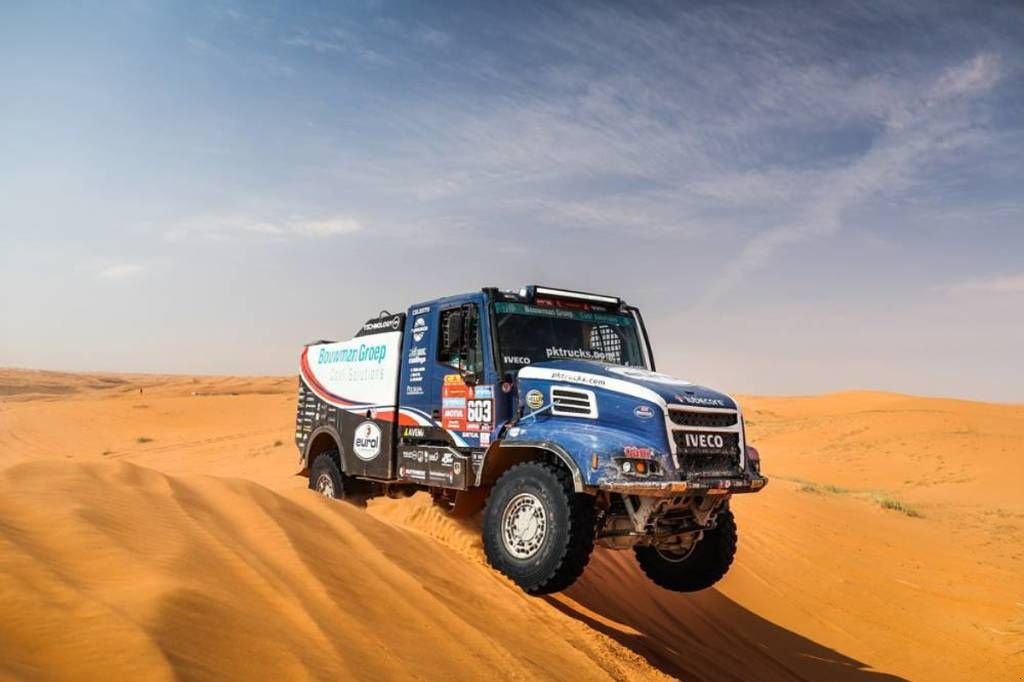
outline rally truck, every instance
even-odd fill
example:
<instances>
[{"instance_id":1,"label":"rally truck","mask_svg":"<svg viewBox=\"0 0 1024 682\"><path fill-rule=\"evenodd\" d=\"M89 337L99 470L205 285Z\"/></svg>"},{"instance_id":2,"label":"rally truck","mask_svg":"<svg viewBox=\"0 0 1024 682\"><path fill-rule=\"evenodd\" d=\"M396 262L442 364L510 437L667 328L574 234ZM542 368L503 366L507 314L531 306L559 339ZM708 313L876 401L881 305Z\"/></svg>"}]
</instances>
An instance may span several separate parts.
<instances>
[{"instance_id":1,"label":"rally truck","mask_svg":"<svg viewBox=\"0 0 1024 682\"><path fill-rule=\"evenodd\" d=\"M736 524L728 502L733 494L756 492L766 485L756 449L747 444L740 405L729 395L658 372L641 312L617 297L533 285L513 292L494 288L423 302L395 315L386 311L367 321L350 340L311 343L301 352L296 434L300 463L313 491L360 505L373 496L403 497L424 490L445 513L460 517L482 512L483 543L488 563L532 595L565 589L581 575L595 546L632 551L645 574L660 587L682 592L706 589L726 574L737 548Z\"/></svg>"}]
</instances>

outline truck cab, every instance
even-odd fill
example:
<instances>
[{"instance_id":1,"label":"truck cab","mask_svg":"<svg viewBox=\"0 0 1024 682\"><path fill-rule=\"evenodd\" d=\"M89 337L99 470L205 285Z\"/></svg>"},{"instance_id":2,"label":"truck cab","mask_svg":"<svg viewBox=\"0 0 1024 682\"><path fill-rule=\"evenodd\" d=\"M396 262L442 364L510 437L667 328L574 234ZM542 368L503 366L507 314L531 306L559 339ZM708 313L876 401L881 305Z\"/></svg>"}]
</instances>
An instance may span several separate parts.
<instances>
[{"instance_id":1,"label":"truck cab","mask_svg":"<svg viewBox=\"0 0 1024 682\"><path fill-rule=\"evenodd\" d=\"M367 321L350 341L310 343L301 354L296 442L313 490L359 503L373 496L429 492L442 510L455 516L484 512L484 546L490 563L532 594L558 591L578 577L595 543L614 549L633 549L648 576L670 590L702 589L724 575L721 557L735 550L735 525L727 503L732 494L756 492L766 484L756 450L746 443L741 408L729 395L657 372L651 347L640 311L617 297L534 285L510 292L493 288L414 304L404 313L384 313Z\"/></svg>"}]
</instances>

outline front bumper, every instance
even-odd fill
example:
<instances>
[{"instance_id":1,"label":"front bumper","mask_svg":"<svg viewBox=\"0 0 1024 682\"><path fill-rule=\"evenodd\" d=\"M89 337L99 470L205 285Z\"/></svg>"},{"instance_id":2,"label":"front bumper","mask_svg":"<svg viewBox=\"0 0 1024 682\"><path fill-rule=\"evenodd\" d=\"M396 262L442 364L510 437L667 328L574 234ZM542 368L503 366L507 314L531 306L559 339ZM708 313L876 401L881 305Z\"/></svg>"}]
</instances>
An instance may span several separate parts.
<instances>
[{"instance_id":1,"label":"front bumper","mask_svg":"<svg viewBox=\"0 0 1024 682\"><path fill-rule=\"evenodd\" d=\"M658 497L671 497L686 493L694 494L717 495L758 492L768 483L768 479L760 474L734 478L712 478L684 481L625 481L619 480L611 482L601 481L596 486L596 490L632 495Z\"/></svg>"}]
</instances>

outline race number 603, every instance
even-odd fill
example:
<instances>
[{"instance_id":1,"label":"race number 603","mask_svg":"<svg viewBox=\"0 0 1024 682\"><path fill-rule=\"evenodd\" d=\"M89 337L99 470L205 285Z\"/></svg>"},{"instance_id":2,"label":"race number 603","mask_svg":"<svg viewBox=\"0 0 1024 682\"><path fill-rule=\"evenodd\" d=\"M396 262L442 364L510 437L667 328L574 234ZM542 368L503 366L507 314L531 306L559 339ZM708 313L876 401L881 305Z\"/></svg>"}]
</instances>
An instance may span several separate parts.
<instances>
[{"instance_id":1,"label":"race number 603","mask_svg":"<svg viewBox=\"0 0 1024 682\"><path fill-rule=\"evenodd\" d=\"M492 422L492 400L471 399L466 402L467 410L466 417L468 422L481 423L486 423L488 424Z\"/></svg>"}]
</instances>

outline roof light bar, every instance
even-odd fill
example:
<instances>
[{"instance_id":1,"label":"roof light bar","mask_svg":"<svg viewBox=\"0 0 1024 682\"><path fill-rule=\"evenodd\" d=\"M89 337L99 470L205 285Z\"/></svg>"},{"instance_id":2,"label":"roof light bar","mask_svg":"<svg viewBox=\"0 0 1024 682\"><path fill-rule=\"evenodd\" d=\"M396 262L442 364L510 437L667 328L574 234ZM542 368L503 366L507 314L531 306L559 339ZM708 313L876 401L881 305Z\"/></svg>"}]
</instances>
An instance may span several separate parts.
<instances>
[{"instance_id":1,"label":"roof light bar","mask_svg":"<svg viewBox=\"0 0 1024 682\"><path fill-rule=\"evenodd\" d=\"M534 295L549 296L560 298L571 299L587 301L617 306L622 302L618 297L607 296L574 291L550 288L546 287L536 286L534 289Z\"/></svg>"}]
</instances>

